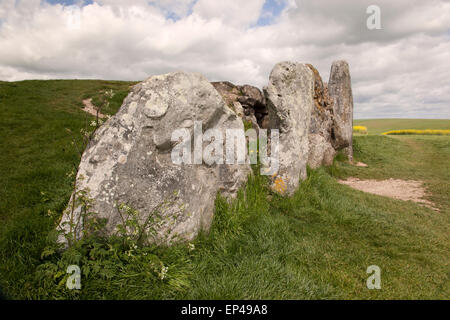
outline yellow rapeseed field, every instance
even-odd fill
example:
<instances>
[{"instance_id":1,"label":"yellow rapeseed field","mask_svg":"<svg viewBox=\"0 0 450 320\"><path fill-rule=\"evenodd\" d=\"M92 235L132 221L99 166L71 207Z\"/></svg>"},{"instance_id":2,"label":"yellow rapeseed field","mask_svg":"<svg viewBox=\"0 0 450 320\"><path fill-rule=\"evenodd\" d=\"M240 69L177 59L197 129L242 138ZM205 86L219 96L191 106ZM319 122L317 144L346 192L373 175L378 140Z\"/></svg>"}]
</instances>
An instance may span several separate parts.
<instances>
[{"instance_id":1,"label":"yellow rapeseed field","mask_svg":"<svg viewBox=\"0 0 450 320\"><path fill-rule=\"evenodd\" d=\"M366 134L368 133L367 127L363 126L353 126L353 132L357 133Z\"/></svg>"},{"instance_id":2,"label":"yellow rapeseed field","mask_svg":"<svg viewBox=\"0 0 450 320\"><path fill-rule=\"evenodd\" d=\"M433 130L429 129L423 130L408 129L406 130L394 130L382 133L384 134L382 135L450 135L450 130Z\"/></svg>"}]
</instances>

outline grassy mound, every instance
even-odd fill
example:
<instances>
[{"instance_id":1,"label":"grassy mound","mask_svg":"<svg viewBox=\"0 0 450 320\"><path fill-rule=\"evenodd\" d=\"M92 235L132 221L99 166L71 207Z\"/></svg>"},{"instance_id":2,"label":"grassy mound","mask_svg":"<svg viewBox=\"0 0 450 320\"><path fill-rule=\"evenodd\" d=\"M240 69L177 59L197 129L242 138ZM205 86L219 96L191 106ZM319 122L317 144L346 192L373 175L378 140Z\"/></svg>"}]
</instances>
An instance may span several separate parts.
<instances>
[{"instance_id":1,"label":"grassy mound","mask_svg":"<svg viewBox=\"0 0 450 320\"><path fill-rule=\"evenodd\" d=\"M16 83L0 83L0 117L2 134L0 171L2 178L0 193L0 284L6 297L22 299L336 299L340 298L359 299L449 299L448 273L449 249L448 233L450 206L448 194L450 177L448 166L450 158L450 140L444 136L356 136L354 146L355 160L369 164L368 168L355 167L345 162L339 155L332 167L308 171L308 178L291 198L282 197L271 192L265 177L257 175L251 178L236 200L230 203L219 196L216 201L215 216L210 232L199 236L195 241L170 247L133 247L118 239L88 238L62 254L54 249L54 229L70 196L72 177L66 175L77 160L76 153L70 145L72 138L63 130L68 127L74 132L83 128L87 116L80 108L80 100L110 87L126 96L130 83L94 81L33 81ZM390 177L423 180L430 191L429 199L441 209L439 213L420 205L363 193L337 183L336 179L349 176L382 179ZM66 290L67 266L78 264L82 270L81 290ZM382 290L368 290L366 286L367 268L376 264L382 269Z\"/></svg>"}]
</instances>

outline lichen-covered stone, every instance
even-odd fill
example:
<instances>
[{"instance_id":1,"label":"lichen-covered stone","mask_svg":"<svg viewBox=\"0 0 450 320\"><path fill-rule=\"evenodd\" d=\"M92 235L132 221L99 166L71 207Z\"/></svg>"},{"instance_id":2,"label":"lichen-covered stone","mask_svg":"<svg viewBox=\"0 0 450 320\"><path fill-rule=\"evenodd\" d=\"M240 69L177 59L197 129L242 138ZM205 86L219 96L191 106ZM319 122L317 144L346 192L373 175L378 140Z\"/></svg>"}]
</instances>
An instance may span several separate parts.
<instances>
[{"instance_id":1,"label":"lichen-covered stone","mask_svg":"<svg viewBox=\"0 0 450 320\"><path fill-rule=\"evenodd\" d=\"M226 104L230 106L234 110L246 121L250 121L255 129L263 128L267 124L268 112L266 106L265 98L262 92L257 88L253 86L247 85L238 86L226 81L222 82L212 82L213 85L222 96ZM240 114L242 108L242 115Z\"/></svg>"},{"instance_id":2,"label":"lichen-covered stone","mask_svg":"<svg viewBox=\"0 0 450 320\"><path fill-rule=\"evenodd\" d=\"M313 97L314 105L311 114L311 120L309 134L309 149L308 164L311 168L315 169L323 165L327 166L332 164L335 155L335 151L331 143L331 134L333 122L333 102L329 96L327 88L324 84L320 75L316 68L309 64L307 66L312 70L314 77L314 93Z\"/></svg>"},{"instance_id":3,"label":"lichen-covered stone","mask_svg":"<svg viewBox=\"0 0 450 320\"><path fill-rule=\"evenodd\" d=\"M352 145L353 133L353 101L350 72L348 63L345 61L336 61L332 64L328 86L329 95L333 101L333 121L332 142L335 149L340 150L345 149L350 161L353 161L353 149Z\"/></svg>"},{"instance_id":4,"label":"lichen-covered stone","mask_svg":"<svg viewBox=\"0 0 450 320\"><path fill-rule=\"evenodd\" d=\"M98 130L82 156L77 178L77 188L89 190L89 197L94 200L92 211L97 212L100 218L107 218L106 232L110 235L121 221L117 209L117 204L125 204L139 211L143 222L159 208L163 220L155 226L157 233L156 241L169 243L177 239L193 239L200 230L208 230L213 218L214 202L218 191L228 195L234 195L246 179L251 170L249 165L239 165L173 164L170 153L175 144L171 141L173 129L186 128L193 134L194 121L202 121L203 131L211 128L220 129L225 136L225 130L231 128L244 129L242 119L226 106L222 98L210 83L201 74L177 72L152 77L134 87L115 116L110 119ZM69 220L69 208L63 216L62 222Z\"/></svg>"},{"instance_id":5,"label":"lichen-covered stone","mask_svg":"<svg viewBox=\"0 0 450 320\"><path fill-rule=\"evenodd\" d=\"M279 129L280 134L279 141L279 169L278 173L274 178L273 188L281 193L290 195L296 191L299 185L299 181L307 178L306 165L308 160L309 144L309 131L311 120L311 113L313 106L313 102L314 80L313 73L307 65L293 62L281 62L276 65L271 72L268 85L264 90L265 95L269 112L269 128L274 129Z\"/></svg>"},{"instance_id":6,"label":"lichen-covered stone","mask_svg":"<svg viewBox=\"0 0 450 320\"><path fill-rule=\"evenodd\" d=\"M322 166L328 166L332 165L336 152L330 142L325 139L323 135L317 134L309 134L309 143L310 147L308 155L308 164L313 170Z\"/></svg>"}]
</instances>

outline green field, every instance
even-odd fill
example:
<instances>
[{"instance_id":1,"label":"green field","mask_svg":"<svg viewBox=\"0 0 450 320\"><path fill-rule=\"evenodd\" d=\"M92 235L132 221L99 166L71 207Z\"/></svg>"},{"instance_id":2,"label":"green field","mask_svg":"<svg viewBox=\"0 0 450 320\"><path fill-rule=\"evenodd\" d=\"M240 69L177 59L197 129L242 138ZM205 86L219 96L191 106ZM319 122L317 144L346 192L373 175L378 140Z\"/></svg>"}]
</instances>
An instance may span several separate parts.
<instances>
[{"instance_id":1,"label":"green field","mask_svg":"<svg viewBox=\"0 0 450 320\"><path fill-rule=\"evenodd\" d=\"M112 239L91 238L83 241L64 253L54 251L53 231L70 196L73 177L66 176L79 161L66 127L77 133L92 118L80 110L82 99L99 96L101 90L112 89L117 93L111 105L110 114L117 110L132 83L101 81L26 81L13 83L0 82L0 177L0 285L6 297L20 299L449 299L450 225L450 138L443 136L356 136L354 142L355 160L369 164L367 169L348 164L340 154L332 167L309 171L309 177L292 197L286 198L272 193L265 178L258 175L250 179L244 192L231 205L219 197L216 202L215 218L210 233L199 236L192 244L184 243L171 247L141 247L135 250ZM350 176L376 179L397 178L423 180L429 193L427 197L440 211L438 212L418 204L367 194L337 183L336 179ZM66 267L76 263L82 267L82 290L68 291L65 286ZM382 269L382 290L368 290L366 286L366 268L376 264ZM393 121L372 120L361 124L368 126L372 134L398 128ZM417 127L422 120L415 120L414 128L448 129L448 120L427 123L424 127ZM161 276L162 268L168 272Z\"/></svg>"},{"instance_id":2,"label":"green field","mask_svg":"<svg viewBox=\"0 0 450 320\"><path fill-rule=\"evenodd\" d=\"M412 129L423 130L428 129L441 130L450 129L450 119L370 119L366 120L354 120L354 125L359 125L367 127L369 134L380 134L392 130Z\"/></svg>"}]
</instances>

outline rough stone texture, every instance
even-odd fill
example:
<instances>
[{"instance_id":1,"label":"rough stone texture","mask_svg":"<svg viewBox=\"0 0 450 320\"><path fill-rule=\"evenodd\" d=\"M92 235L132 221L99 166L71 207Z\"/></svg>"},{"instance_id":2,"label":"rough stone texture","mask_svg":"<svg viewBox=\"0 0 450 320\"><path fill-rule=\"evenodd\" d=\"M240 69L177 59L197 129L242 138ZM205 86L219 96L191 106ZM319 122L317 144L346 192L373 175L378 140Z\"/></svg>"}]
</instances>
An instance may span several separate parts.
<instances>
[{"instance_id":1,"label":"rough stone texture","mask_svg":"<svg viewBox=\"0 0 450 320\"><path fill-rule=\"evenodd\" d=\"M333 122L333 102L328 95L328 91L326 85L324 85L321 77L318 71L311 64L306 65L312 70L314 77L314 94L313 98L314 104L311 114L311 119L309 135L309 149L308 164L311 168L315 169L323 165L331 165L336 153L331 143L331 134Z\"/></svg>"},{"instance_id":2,"label":"rough stone texture","mask_svg":"<svg viewBox=\"0 0 450 320\"><path fill-rule=\"evenodd\" d=\"M257 88L249 85L238 86L226 81L224 82L212 82L213 85L222 96L226 104L245 120L252 122L254 129L264 128L268 123L268 112L266 106L265 98L261 91Z\"/></svg>"},{"instance_id":3,"label":"rough stone texture","mask_svg":"<svg viewBox=\"0 0 450 320\"><path fill-rule=\"evenodd\" d=\"M279 146L279 158L280 164L278 174L274 179L273 188L281 193L290 195L297 190L299 183L299 179L304 180L307 175L306 170L309 148L309 129L311 121L311 113L313 105L314 79L313 73L307 65L299 63L289 62L282 62L275 65L270 76L268 85L264 90L269 112L269 127L280 131ZM281 190L277 190L280 181L285 188Z\"/></svg>"},{"instance_id":4,"label":"rough stone texture","mask_svg":"<svg viewBox=\"0 0 450 320\"><path fill-rule=\"evenodd\" d=\"M336 61L332 64L328 86L329 94L333 101L333 115L334 113L333 124L332 139L333 147L337 150L345 149L350 161L353 161L352 137L353 139L353 100L349 67L348 63L344 61Z\"/></svg>"},{"instance_id":5,"label":"rough stone texture","mask_svg":"<svg viewBox=\"0 0 450 320\"><path fill-rule=\"evenodd\" d=\"M316 134L309 134L309 143L310 147L308 157L308 165L313 169L320 168L318 167L332 165L336 152L330 142L325 139L322 135Z\"/></svg>"},{"instance_id":6,"label":"rough stone texture","mask_svg":"<svg viewBox=\"0 0 450 320\"><path fill-rule=\"evenodd\" d=\"M218 190L227 195L234 195L246 179L251 170L249 165L214 165L209 167L205 164L197 165L176 165L172 163L171 152L174 145L171 141L172 131L178 128L189 128L193 145L193 121L202 121L204 131L210 128L221 129L225 137L225 130L229 128L243 128L242 120L226 106L222 98L210 83L201 74L177 72L152 77L134 87L124 102L118 113L98 129L82 157L77 178L78 188L90 190L90 197L94 199L93 211L98 213L101 218L108 218L106 229L110 234L121 220L114 203L125 203L140 212L144 222L165 200L170 203L163 206L163 220L157 227L158 235L155 241L169 243L178 238L192 240L200 230L208 230L213 217L214 203ZM62 221L68 221L67 210Z\"/></svg>"}]
</instances>

